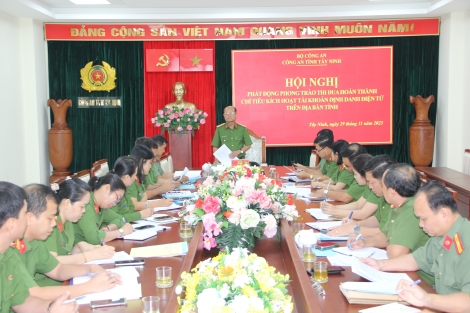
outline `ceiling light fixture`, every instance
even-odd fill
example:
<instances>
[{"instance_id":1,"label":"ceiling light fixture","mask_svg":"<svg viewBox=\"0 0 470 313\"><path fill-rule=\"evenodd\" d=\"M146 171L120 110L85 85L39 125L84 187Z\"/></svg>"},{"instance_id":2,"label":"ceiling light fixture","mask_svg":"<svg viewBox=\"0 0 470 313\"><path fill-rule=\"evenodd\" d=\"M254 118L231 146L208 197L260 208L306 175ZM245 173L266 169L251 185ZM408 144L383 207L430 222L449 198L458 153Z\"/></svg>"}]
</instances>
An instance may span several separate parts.
<instances>
[{"instance_id":1,"label":"ceiling light fixture","mask_svg":"<svg viewBox=\"0 0 470 313\"><path fill-rule=\"evenodd\" d=\"M79 5L93 5L106 4L110 4L110 2L106 0L69 0L73 3Z\"/></svg>"}]
</instances>

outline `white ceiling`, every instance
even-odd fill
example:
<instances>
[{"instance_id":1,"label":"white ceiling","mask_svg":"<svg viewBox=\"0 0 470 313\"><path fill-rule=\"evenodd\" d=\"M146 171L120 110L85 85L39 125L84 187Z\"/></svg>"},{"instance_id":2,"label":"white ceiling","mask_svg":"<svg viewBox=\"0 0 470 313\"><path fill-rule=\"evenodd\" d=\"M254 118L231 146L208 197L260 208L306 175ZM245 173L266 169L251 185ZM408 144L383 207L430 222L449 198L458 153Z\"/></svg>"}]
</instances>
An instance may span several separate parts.
<instances>
[{"instance_id":1,"label":"white ceiling","mask_svg":"<svg viewBox=\"0 0 470 313\"><path fill-rule=\"evenodd\" d=\"M108 0L111 5L76 5L68 0L0 0L0 11L21 18L30 18L45 22L93 22L97 23L114 22L221 22L278 21L360 19L437 17L453 12L470 10L470 0L288 0L284 1L276 0L239 0L235 1L221 0L123 0Z\"/></svg>"}]
</instances>

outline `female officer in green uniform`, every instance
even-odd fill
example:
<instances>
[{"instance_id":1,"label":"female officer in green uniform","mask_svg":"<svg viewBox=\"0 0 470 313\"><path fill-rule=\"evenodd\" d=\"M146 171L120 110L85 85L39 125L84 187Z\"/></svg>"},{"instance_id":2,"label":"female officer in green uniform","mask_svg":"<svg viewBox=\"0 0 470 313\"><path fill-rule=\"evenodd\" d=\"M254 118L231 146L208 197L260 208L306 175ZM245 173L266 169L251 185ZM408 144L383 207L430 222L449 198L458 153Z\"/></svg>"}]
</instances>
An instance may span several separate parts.
<instances>
[{"instance_id":1,"label":"female officer in green uniform","mask_svg":"<svg viewBox=\"0 0 470 313\"><path fill-rule=\"evenodd\" d=\"M58 190L56 191L58 203L58 213L56 217L57 224L53 229L52 233L44 242L49 251L63 264L80 264L99 259L107 259L113 257L115 248L111 246L96 246L82 241L75 244L75 237L73 224L79 221L85 211L85 207L90 201L90 188L83 180L75 178L65 180L61 183Z\"/></svg>"},{"instance_id":2,"label":"female officer in green uniform","mask_svg":"<svg viewBox=\"0 0 470 313\"><path fill-rule=\"evenodd\" d=\"M327 181L319 182L312 182L312 187L315 188L317 187L326 188L328 187L329 190L340 190L347 189L352 183L354 179L354 175L348 171L343 167L343 161L341 156L340 151L345 148L349 145L347 141L343 140L338 140L332 144L332 148L333 156L333 160L338 166L336 170L331 177Z\"/></svg>"},{"instance_id":3,"label":"female officer in green uniform","mask_svg":"<svg viewBox=\"0 0 470 313\"><path fill-rule=\"evenodd\" d=\"M126 190L126 187L120 178L115 174L111 172L102 177L92 177L88 184L91 190L89 203L85 206L85 212L77 223L74 223L75 244L82 241L85 241L90 244L94 245L113 240L124 235L132 233L133 229L131 225L127 223L117 214L107 214L105 219L101 210L111 208L122 198Z\"/></svg>"},{"instance_id":4,"label":"female officer in green uniform","mask_svg":"<svg viewBox=\"0 0 470 313\"><path fill-rule=\"evenodd\" d=\"M152 166L154 155L152 151L144 145L136 144L132 150L130 155L136 163L137 167L137 173L135 179L131 185L127 187L125 198L126 197L130 198L136 211L141 211L149 208L162 207L169 207L174 202L170 199L165 199L153 201L147 201L146 184L146 178Z\"/></svg>"},{"instance_id":5,"label":"female officer in green uniform","mask_svg":"<svg viewBox=\"0 0 470 313\"><path fill-rule=\"evenodd\" d=\"M153 213L153 208L148 208L140 211L136 211L133 203L127 191L119 203L118 203L109 210L106 210L102 213L105 215L109 212L114 212L118 214L124 218L128 222L132 222L144 218L150 217ZM113 171L118 175L126 186L128 188L133 185L136 180L137 170L137 164L135 160L131 157L127 156L122 156L117 159L114 165Z\"/></svg>"}]
</instances>

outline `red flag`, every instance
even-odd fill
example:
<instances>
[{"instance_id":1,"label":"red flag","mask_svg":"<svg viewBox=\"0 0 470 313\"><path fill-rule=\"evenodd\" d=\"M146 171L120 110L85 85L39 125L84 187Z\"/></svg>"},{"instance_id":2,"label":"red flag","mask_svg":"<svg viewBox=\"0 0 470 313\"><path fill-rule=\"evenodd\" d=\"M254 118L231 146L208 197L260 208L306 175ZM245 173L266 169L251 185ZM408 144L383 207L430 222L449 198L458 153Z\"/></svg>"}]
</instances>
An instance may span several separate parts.
<instances>
[{"instance_id":1,"label":"red flag","mask_svg":"<svg viewBox=\"0 0 470 313\"><path fill-rule=\"evenodd\" d=\"M180 60L179 49L146 49L145 56L145 67L147 72L178 72L180 69Z\"/></svg>"},{"instance_id":2,"label":"red flag","mask_svg":"<svg viewBox=\"0 0 470 313\"><path fill-rule=\"evenodd\" d=\"M180 71L213 71L213 49L180 49Z\"/></svg>"}]
</instances>

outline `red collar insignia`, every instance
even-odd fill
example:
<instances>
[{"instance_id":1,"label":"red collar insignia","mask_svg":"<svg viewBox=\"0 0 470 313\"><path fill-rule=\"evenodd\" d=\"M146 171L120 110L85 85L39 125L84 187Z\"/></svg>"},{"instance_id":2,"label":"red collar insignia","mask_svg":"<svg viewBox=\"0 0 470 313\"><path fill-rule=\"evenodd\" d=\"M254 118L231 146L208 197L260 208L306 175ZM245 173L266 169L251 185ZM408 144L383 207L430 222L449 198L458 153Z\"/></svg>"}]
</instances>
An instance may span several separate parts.
<instances>
[{"instance_id":1,"label":"red collar insignia","mask_svg":"<svg viewBox=\"0 0 470 313\"><path fill-rule=\"evenodd\" d=\"M332 162L333 158L331 155L327 160L329 161L327 162Z\"/></svg>"},{"instance_id":2,"label":"red collar insignia","mask_svg":"<svg viewBox=\"0 0 470 313\"><path fill-rule=\"evenodd\" d=\"M60 232L64 232L62 231L64 230L62 221L61 221L57 223L57 226Z\"/></svg>"},{"instance_id":3,"label":"red collar insignia","mask_svg":"<svg viewBox=\"0 0 470 313\"><path fill-rule=\"evenodd\" d=\"M23 239L17 239L16 241L11 243L11 247L16 248L19 252L21 254L25 253L27 250L27 248L25 244Z\"/></svg>"},{"instance_id":4,"label":"red collar insignia","mask_svg":"<svg viewBox=\"0 0 470 313\"><path fill-rule=\"evenodd\" d=\"M99 213L99 207L96 200L94 196L93 195L93 199L94 205L95 213Z\"/></svg>"},{"instance_id":5,"label":"red collar insignia","mask_svg":"<svg viewBox=\"0 0 470 313\"><path fill-rule=\"evenodd\" d=\"M339 171L342 171L343 167L344 167L342 163L339 167Z\"/></svg>"},{"instance_id":6,"label":"red collar insignia","mask_svg":"<svg viewBox=\"0 0 470 313\"><path fill-rule=\"evenodd\" d=\"M137 176L136 179L136 181L140 186L141 182L140 184L140 180Z\"/></svg>"},{"instance_id":7,"label":"red collar insignia","mask_svg":"<svg viewBox=\"0 0 470 313\"><path fill-rule=\"evenodd\" d=\"M464 250L464 247L462 243L461 239L458 233L455 233L454 237L454 241L456 249L456 252L458 253L459 257Z\"/></svg>"},{"instance_id":8,"label":"red collar insignia","mask_svg":"<svg viewBox=\"0 0 470 313\"><path fill-rule=\"evenodd\" d=\"M443 246L448 252L452 244L452 238L447 235L444 240Z\"/></svg>"}]
</instances>

